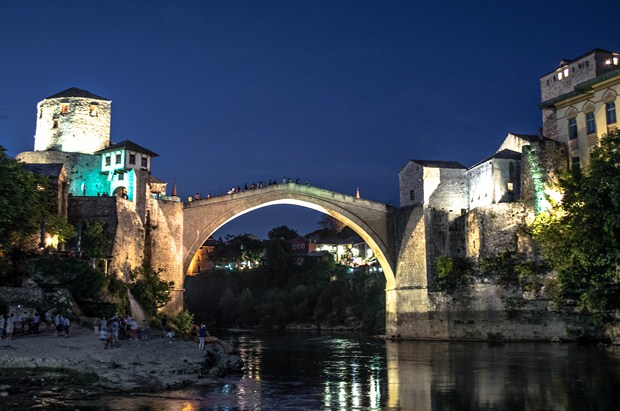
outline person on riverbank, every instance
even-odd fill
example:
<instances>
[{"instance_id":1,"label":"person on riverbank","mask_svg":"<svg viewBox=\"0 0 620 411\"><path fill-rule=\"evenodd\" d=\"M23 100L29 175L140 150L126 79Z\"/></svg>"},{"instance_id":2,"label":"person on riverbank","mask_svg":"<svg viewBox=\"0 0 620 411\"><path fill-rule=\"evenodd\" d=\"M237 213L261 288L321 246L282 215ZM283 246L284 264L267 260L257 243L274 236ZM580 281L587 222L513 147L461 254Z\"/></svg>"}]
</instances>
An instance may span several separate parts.
<instances>
[{"instance_id":1,"label":"person on riverbank","mask_svg":"<svg viewBox=\"0 0 620 411\"><path fill-rule=\"evenodd\" d=\"M35 334L39 334L39 326L40 328L41 317L37 310L34 312L32 323L32 332Z\"/></svg>"},{"instance_id":2,"label":"person on riverbank","mask_svg":"<svg viewBox=\"0 0 620 411\"><path fill-rule=\"evenodd\" d=\"M167 315L163 315L161 319L162 334L161 335L162 338L166 336L167 330L167 324L168 320L166 316Z\"/></svg>"},{"instance_id":3,"label":"person on riverbank","mask_svg":"<svg viewBox=\"0 0 620 411\"><path fill-rule=\"evenodd\" d=\"M97 316L93 322L93 324L95 335L99 335L99 330L101 325L101 321Z\"/></svg>"},{"instance_id":4,"label":"person on riverbank","mask_svg":"<svg viewBox=\"0 0 620 411\"><path fill-rule=\"evenodd\" d=\"M207 330L205 324L201 324L199 330L199 348L200 350L204 350L205 346L205 340L208 333L207 334Z\"/></svg>"},{"instance_id":5,"label":"person on riverbank","mask_svg":"<svg viewBox=\"0 0 620 411\"><path fill-rule=\"evenodd\" d=\"M50 328L52 323L52 315L53 309L48 309L44 314L44 316L46 324L46 331L49 331Z\"/></svg>"},{"instance_id":6,"label":"person on riverbank","mask_svg":"<svg viewBox=\"0 0 620 411\"><path fill-rule=\"evenodd\" d=\"M3 339L5 324L6 320L5 319L5 315L1 314L0 315L0 340Z\"/></svg>"},{"instance_id":7,"label":"person on riverbank","mask_svg":"<svg viewBox=\"0 0 620 411\"><path fill-rule=\"evenodd\" d=\"M12 339L12 337L14 329L14 315L12 312L7 319L6 322L6 330L7 338L10 342Z\"/></svg>"},{"instance_id":8,"label":"person on riverbank","mask_svg":"<svg viewBox=\"0 0 620 411\"><path fill-rule=\"evenodd\" d=\"M130 332L131 340L136 341L138 341L138 336L139 326L138 322L134 319L132 319L130 323Z\"/></svg>"},{"instance_id":9,"label":"person on riverbank","mask_svg":"<svg viewBox=\"0 0 620 411\"><path fill-rule=\"evenodd\" d=\"M142 322L142 325L140 329L140 338L142 341L146 341L148 338L148 322L145 318Z\"/></svg>"},{"instance_id":10,"label":"person on riverbank","mask_svg":"<svg viewBox=\"0 0 620 411\"><path fill-rule=\"evenodd\" d=\"M68 317L68 316L65 316L63 320L63 325L64 337L66 338L70 337L69 336L70 321Z\"/></svg>"},{"instance_id":11,"label":"person on riverbank","mask_svg":"<svg viewBox=\"0 0 620 411\"><path fill-rule=\"evenodd\" d=\"M105 316L104 316L101 321L100 327L100 331L107 331L107 320Z\"/></svg>"},{"instance_id":12,"label":"person on riverbank","mask_svg":"<svg viewBox=\"0 0 620 411\"><path fill-rule=\"evenodd\" d=\"M119 320L116 316L112 318L111 328L111 332L112 342L118 342L119 336L119 331L121 327Z\"/></svg>"}]
</instances>

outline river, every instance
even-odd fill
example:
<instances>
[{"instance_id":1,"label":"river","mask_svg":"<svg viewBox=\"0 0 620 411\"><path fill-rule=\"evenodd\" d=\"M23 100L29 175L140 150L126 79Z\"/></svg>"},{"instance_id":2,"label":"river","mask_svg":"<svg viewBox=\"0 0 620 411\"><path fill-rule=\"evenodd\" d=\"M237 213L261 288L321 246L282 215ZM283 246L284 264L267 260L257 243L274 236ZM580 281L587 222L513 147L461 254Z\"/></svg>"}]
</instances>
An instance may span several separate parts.
<instances>
[{"instance_id":1,"label":"river","mask_svg":"<svg viewBox=\"0 0 620 411\"><path fill-rule=\"evenodd\" d=\"M400 410L620 410L620 347L551 343L420 342L406 341L394 342L353 334L289 333L234 333L218 336L237 347L245 363L243 375L229 377L208 385L171 393L106 399L104 409L181 410Z\"/></svg>"}]
</instances>

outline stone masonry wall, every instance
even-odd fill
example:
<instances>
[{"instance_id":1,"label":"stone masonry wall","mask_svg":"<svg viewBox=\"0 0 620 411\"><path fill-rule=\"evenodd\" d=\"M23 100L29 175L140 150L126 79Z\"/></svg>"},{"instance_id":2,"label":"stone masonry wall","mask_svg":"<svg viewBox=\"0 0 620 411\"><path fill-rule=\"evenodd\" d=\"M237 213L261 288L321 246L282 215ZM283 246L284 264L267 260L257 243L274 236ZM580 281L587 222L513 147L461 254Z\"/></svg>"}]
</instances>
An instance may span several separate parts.
<instances>
[{"instance_id":1,"label":"stone masonry wall","mask_svg":"<svg viewBox=\"0 0 620 411\"><path fill-rule=\"evenodd\" d=\"M105 176L98 172L101 166L101 160L100 156L85 154L54 151L33 151L29 152L23 152L17 155L16 159L24 163L43 164L64 163L69 182L68 193L77 196L83 196L82 184L86 185L88 195L94 196L98 192L102 192L107 191L108 184Z\"/></svg>"},{"instance_id":2,"label":"stone masonry wall","mask_svg":"<svg viewBox=\"0 0 620 411\"><path fill-rule=\"evenodd\" d=\"M70 152L75 152L91 154L108 146L110 141L111 101L75 97L63 98L46 99L38 103L37 110L37 117L34 149L38 151L51 150ZM67 104L68 108L64 114L61 108L61 104ZM91 107L96 109L91 112Z\"/></svg>"},{"instance_id":3,"label":"stone masonry wall","mask_svg":"<svg viewBox=\"0 0 620 411\"><path fill-rule=\"evenodd\" d=\"M566 147L562 142L546 139L542 141L533 143L529 146L524 147L523 151L521 173L521 201L528 207L535 209L536 205L536 197L537 193L541 194L545 186L557 184L559 177L568 170L568 159Z\"/></svg>"},{"instance_id":4,"label":"stone masonry wall","mask_svg":"<svg viewBox=\"0 0 620 411\"><path fill-rule=\"evenodd\" d=\"M400 305L398 317L386 326L388 335L398 335L402 338L422 339L505 340L525 340L548 341L555 337L566 339L574 338L569 332L563 315L557 312L550 311L546 300L529 300L516 290L510 290L498 285L490 284L474 284L469 288L453 295L442 293L429 293L427 300L415 294L422 290L398 290L400 301L407 302ZM514 306L514 301L519 301L518 310Z\"/></svg>"},{"instance_id":5,"label":"stone masonry wall","mask_svg":"<svg viewBox=\"0 0 620 411\"><path fill-rule=\"evenodd\" d=\"M113 244L109 252L111 259L109 270L125 281L129 280L129 271L141 265L143 260L144 250L144 226L135 209L135 204L123 198L111 196L112 197L78 197L70 199L69 208L69 220L73 225L86 220L105 222L109 238L113 240Z\"/></svg>"},{"instance_id":6,"label":"stone masonry wall","mask_svg":"<svg viewBox=\"0 0 620 411\"><path fill-rule=\"evenodd\" d=\"M150 244L146 244L150 249L152 266L156 269L160 268L164 270L163 280L175 282L174 289L170 303L165 307L163 311L170 314L174 314L183 308L184 277L182 255L183 257L183 203L175 202L150 198L147 202L150 224Z\"/></svg>"},{"instance_id":7,"label":"stone masonry wall","mask_svg":"<svg viewBox=\"0 0 620 411\"><path fill-rule=\"evenodd\" d=\"M520 203L502 203L484 207L479 207L469 212L467 216L467 256L476 259L487 257L494 256L506 251L518 252L519 248L519 227L525 225L532 211Z\"/></svg>"}]
</instances>

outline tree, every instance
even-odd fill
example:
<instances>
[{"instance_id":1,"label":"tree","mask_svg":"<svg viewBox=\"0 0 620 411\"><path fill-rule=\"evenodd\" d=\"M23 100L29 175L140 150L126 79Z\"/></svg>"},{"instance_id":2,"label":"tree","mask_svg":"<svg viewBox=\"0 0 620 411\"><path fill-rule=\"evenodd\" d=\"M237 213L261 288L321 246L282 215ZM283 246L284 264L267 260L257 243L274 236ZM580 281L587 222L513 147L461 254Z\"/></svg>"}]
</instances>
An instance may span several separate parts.
<instances>
[{"instance_id":1,"label":"tree","mask_svg":"<svg viewBox=\"0 0 620 411\"><path fill-rule=\"evenodd\" d=\"M107 234L106 223L102 222L85 221L82 226L81 237L81 248L88 257L95 259L105 258L107 250L112 243Z\"/></svg>"},{"instance_id":2,"label":"tree","mask_svg":"<svg viewBox=\"0 0 620 411\"><path fill-rule=\"evenodd\" d=\"M334 236L341 232L346 226L343 222L340 221L328 214L324 214L318 222L319 227L323 230L327 232L329 236Z\"/></svg>"},{"instance_id":3,"label":"tree","mask_svg":"<svg viewBox=\"0 0 620 411\"><path fill-rule=\"evenodd\" d=\"M290 240L295 239L298 235L297 231L289 228L284 225L271 229L268 233L269 240L275 240L279 239Z\"/></svg>"},{"instance_id":4,"label":"tree","mask_svg":"<svg viewBox=\"0 0 620 411\"><path fill-rule=\"evenodd\" d=\"M133 281L130 287L132 294L149 316L154 316L159 308L164 307L171 299L170 295L175 283L162 280L160 276L163 270L156 270L145 264L139 268L131 271L131 276Z\"/></svg>"},{"instance_id":5,"label":"tree","mask_svg":"<svg viewBox=\"0 0 620 411\"><path fill-rule=\"evenodd\" d=\"M0 250L9 251L22 238L36 234L41 229L41 223L49 217L50 196L47 192L48 184L46 179L40 178L25 170L19 162L6 156L4 147L0 146Z\"/></svg>"},{"instance_id":6,"label":"tree","mask_svg":"<svg viewBox=\"0 0 620 411\"><path fill-rule=\"evenodd\" d=\"M561 300L565 302L574 301L581 308L592 311L620 309L620 133L616 131L608 134L601 139L601 144L592 151L590 168L584 170L576 169L561 179L559 189L564 193L560 203L555 203L549 212L539 214L533 226L534 237L541 248L543 256L557 272Z\"/></svg>"}]
</instances>

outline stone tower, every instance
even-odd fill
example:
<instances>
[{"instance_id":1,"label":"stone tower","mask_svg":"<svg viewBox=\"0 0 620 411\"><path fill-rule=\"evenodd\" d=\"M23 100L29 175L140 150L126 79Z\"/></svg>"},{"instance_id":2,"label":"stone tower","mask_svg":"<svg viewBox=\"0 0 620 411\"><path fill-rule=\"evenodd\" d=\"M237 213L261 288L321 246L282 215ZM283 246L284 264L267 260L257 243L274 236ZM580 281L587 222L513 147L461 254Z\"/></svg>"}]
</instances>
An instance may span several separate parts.
<instances>
[{"instance_id":1,"label":"stone tower","mask_svg":"<svg viewBox=\"0 0 620 411\"><path fill-rule=\"evenodd\" d=\"M111 101L81 89L74 87L53 95L44 99L37 104L37 115L34 150L39 151L57 151L90 154L107 147L110 143Z\"/></svg>"}]
</instances>

